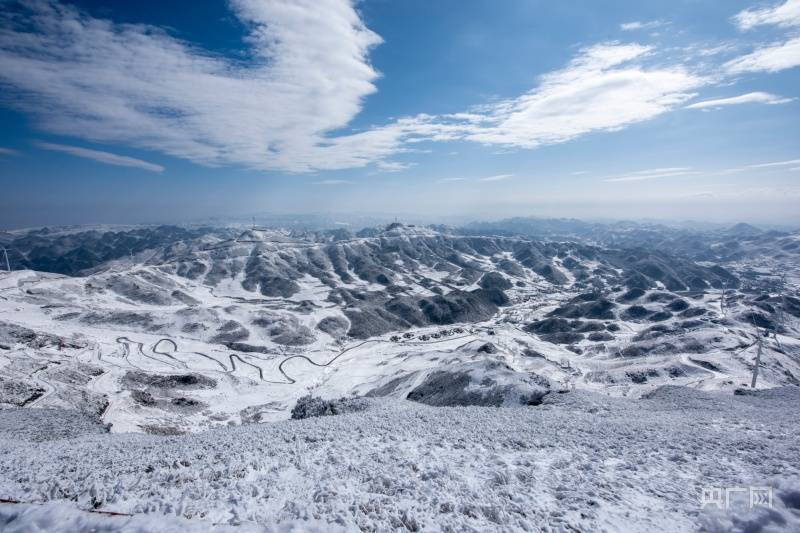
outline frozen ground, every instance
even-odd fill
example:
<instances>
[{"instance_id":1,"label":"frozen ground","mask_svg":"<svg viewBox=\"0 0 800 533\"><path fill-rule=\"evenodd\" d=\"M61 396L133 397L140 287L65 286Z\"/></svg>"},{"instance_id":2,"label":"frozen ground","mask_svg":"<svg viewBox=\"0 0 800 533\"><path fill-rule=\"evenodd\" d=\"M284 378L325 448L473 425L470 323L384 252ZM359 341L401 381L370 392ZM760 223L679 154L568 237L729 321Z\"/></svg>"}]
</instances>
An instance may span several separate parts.
<instances>
[{"instance_id":1,"label":"frozen ground","mask_svg":"<svg viewBox=\"0 0 800 533\"><path fill-rule=\"evenodd\" d=\"M137 254L98 265L76 277L22 270L0 274L0 499L20 503L0 503L0 531L204 531L210 528L264 531L656 531L800 531L800 446L797 410L800 398L800 235L772 238L690 257L637 248L624 251L569 242L537 242L522 238L458 236L395 224L360 236L298 236L256 229L225 237L146 239ZM773 507L713 511L700 509L702 488L773 487ZM298 421L287 420L299 398L312 394L295 412L340 412L358 405L363 411ZM758 348L763 347L756 392L735 396L734 390L748 390Z\"/></svg>"},{"instance_id":2,"label":"frozen ground","mask_svg":"<svg viewBox=\"0 0 800 533\"><path fill-rule=\"evenodd\" d=\"M433 407L396 399L372 399L367 410L334 416L218 429L179 437L109 433L78 414L46 409L13 409L0 412L0 498L41 505L0 504L0 529L7 531L69 531L96 526L98 531L196 530L241 524L248 530L572 531L794 531L800 530L800 416L800 388L786 387L738 396L665 386L642 399L613 398L586 391L550 394L537 407ZM700 496L703 487L743 487L774 486L773 507L746 511L701 511ZM136 517L81 513L77 509L131 513ZM53 432L69 416L70 431Z\"/></svg>"},{"instance_id":3,"label":"frozen ground","mask_svg":"<svg viewBox=\"0 0 800 533\"><path fill-rule=\"evenodd\" d=\"M187 433L225 426L285 420L297 400L310 392L326 399L382 393L404 399L431 376L469 366L499 365L517 374L516 381L534 380L553 389L582 389L635 398L666 384L729 392L749 385L760 338L763 345L758 388L800 384L799 235L761 242L752 254L747 247L722 264L637 248L624 251L569 242L540 242L518 237L462 236L395 224L359 235L296 235L252 227L234 238L163 229L144 241L138 255L103 263L76 277L23 270L0 273L0 406L77 409L112 425L112 432ZM36 249L60 250L39 234ZM81 250L92 251L100 235L91 234Z\"/></svg>"},{"instance_id":4,"label":"frozen ground","mask_svg":"<svg viewBox=\"0 0 800 533\"><path fill-rule=\"evenodd\" d=\"M128 302L109 289L94 293L107 275L75 279L24 271L0 276L0 347L0 404L30 407L73 408L98 416L116 432L184 433L217 427L285 419L298 398L310 392L326 398L368 394L404 377L406 386L390 390L393 397L404 397L431 372L481 361L501 362L523 377L532 373L547 379L554 388L581 388L618 396L640 396L666 383L729 392L749 384L757 348L754 328L737 317L749 308L732 304L727 317L719 317L714 293L696 294L689 309L704 313L699 319L672 318L657 323L626 317L632 303L621 304L611 313L587 320L549 316L565 309L571 314L598 302L569 303L577 291L569 287L557 290L532 277L537 285L508 291L511 302L488 320L419 327L356 339L321 331L325 319L343 319L338 307L318 297L313 312L296 311L294 299L272 298L268 316L263 300L244 303L233 297L214 295L209 287L171 275L160 280L166 286L176 286L200 304ZM783 328L765 341L758 386L764 388L796 383L800 373L800 319L787 313ZM274 342L272 333L256 338L259 332L313 331L309 345L287 345ZM642 291L637 301L653 311L674 304L650 300L665 297L663 290ZM144 288L159 269L138 267L124 274ZM579 338L563 345L562 336ZM158 289L152 298L171 293ZM234 340L250 334L246 342ZM312 284L300 284L311 292Z\"/></svg>"}]
</instances>

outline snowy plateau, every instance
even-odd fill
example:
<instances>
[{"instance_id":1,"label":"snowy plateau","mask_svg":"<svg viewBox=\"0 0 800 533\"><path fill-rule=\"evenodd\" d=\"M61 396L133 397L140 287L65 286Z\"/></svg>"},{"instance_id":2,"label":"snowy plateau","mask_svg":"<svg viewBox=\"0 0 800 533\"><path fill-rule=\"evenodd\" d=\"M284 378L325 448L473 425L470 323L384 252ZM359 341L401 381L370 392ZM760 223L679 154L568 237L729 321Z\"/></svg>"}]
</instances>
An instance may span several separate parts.
<instances>
[{"instance_id":1,"label":"snowy plateau","mask_svg":"<svg viewBox=\"0 0 800 533\"><path fill-rule=\"evenodd\" d=\"M649 224L514 220L454 228L393 224L356 231L226 227L53 228L0 233L13 270L0 273L0 531L41 531L800 531L800 234L747 226L695 229ZM769 497L763 501L708 500L709 494L728 496L758 489Z\"/></svg>"}]
</instances>

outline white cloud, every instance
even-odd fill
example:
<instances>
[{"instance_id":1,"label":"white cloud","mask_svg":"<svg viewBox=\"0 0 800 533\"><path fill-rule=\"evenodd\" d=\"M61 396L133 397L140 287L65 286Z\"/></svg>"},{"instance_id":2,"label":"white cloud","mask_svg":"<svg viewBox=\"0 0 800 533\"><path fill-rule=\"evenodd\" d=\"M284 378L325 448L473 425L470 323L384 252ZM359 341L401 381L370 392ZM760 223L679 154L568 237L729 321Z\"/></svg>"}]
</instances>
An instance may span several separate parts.
<instances>
[{"instance_id":1,"label":"white cloud","mask_svg":"<svg viewBox=\"0 0 800 533\"><path fill-rule=\"evenodd\" d=\"M546 145L561 143L592 132L617 131L630 125L650 119L681 105L694 96L691 91L710 82L681 66L647 68L641 64L652 52L652 48L636 44L602 43L582 50L565 68L541 76L537 87L518 97L474 108L468 111L446 115L421 114L400 119L391 124L356 134L329 140L329 145L339 151L360 153L365 159L370 156L380 159L394 153L408 150L407 146L426 141L469 141L511 149L532 149ZM369 154L364 153L364 147L369 147Z\"/></svg>"},{"instance_id":2,"label":"white cloud","mask_svg":"<svg viewBox=\"0 0 800 533\"><path fill-rule=\"evenodd\" d=\"M13 149L2 147L0 147L0 156L17 155L18 155L18 151Z\"/></svg>"},{"instance_id":3,"label":"white cloud","mask_svg":"<svg viewBox=\"0 0 800 533\"><path fill-rule=\"evenodd\" d=\"M730 74L736 74L748 72L776 72L800 65L800 37L793 36L789 40L760 47L748 54L730 61L723 66ZM751 9L740 12L734 18L734 22L741 30L748 30L760 25L771 25L787 28L792 28L800 26L800 0L788 0L782 3L759 9Z\"/></svg>"},{"instance_id":4,"label":"white cloud","mask_svg":"<svg viewBox=\"0 0 800 533\"><path fill-rule=\"evenodd\" d=\"M150 26L118 24L95 18L52 0L23 0L24 14L0 13L0 85L20 95L14 99L47 131L107 143L120 143L161 152L207 165L236 164L254 168L297 171L362 166L386 154L385 139L372 133L329 139L327 133L345 127L360 110L363 98L375 91L374 80L379 76L367 60L368 50L381 39L365 27L349 0L231 0L231 8L247 29L248 60L233 61L214 55Z\"/></svg>"},{"instance_id":5,"label":"white cloud","mask_svg":"<svg viewBox=\"0 0 800 533\"><path fill-rule=\"evenodd\" d=\"M379 170L386 172L396 172L408 169L413 165L411 164L392 161L379 161L375 164Z\"/></svg>"},{"instance_id":6,"label":"white cloud","mask_svg":"<svg viewBox=\"0 0 800 533\"><path fill-rule=\"evenodd\" d=\"M726 175L737 174L746 171L748 167L736 167L732 168L729 168L720 170L715 172L714 174L719 175Z\"/></svg>"},{"instance_id":7,"label":"white cloud","mask_svg":"<svg viewBox=\"0 0 800 533\"><path fill-rule=\"evenodd\" d=\"M349 185L354 183L348 180L338 179L327 179L329 180L316 181L312 183L315 185L329 186L344 185Z\"/></svg>"},{"instance_id":8,"label":"white cloud","mask_svg":"<svg viewBox=\"0 0 800 533\"><path fill-rule=\"evenodd\" d=\"M723 169L713 173L717 175L724 175L735 174L757 169L768 169L777 168L800 164L800 159L796 159L792 160L788 160L754 164L738 167ZM789 171L798 170L795 168L790 168Z\"/></svg>"},{"instance_id":9,"label":"white cloud","mask_svg":"<svg viewBox=\"0 0 800 533\"><path fill-rule=\"evenodd\" d=\"M682 104L694 96L691 91L707 83L705 79L689 72L682 66L647 68L633 62L644 58L653 50L649 47L633 44L602 43L585 49L563 69L543 75L537 88L516 98L480 108L467 116L457 115L417 118L408 125L409 131L433 140L467 140L489 145L531 149L544 145L561 143L592 132L621 130L627 126L653 118Z\"/></svg>"},{"instance_id":10,"label":"white cloud","mask_svg":"<svg viewBox=\"0 0 800 533\"><path fill-rule=\"evenodd\" d=\"M793 100L792 98L784 98L770 93L762 92L752 92L737 96L725 98L706 100L694 103L688 106L689 109L698 109L711 108L732 105L754 103L770 104L770 105L787 103Z\"/></svg>"},{"instance_id":11,"label":"white cloud","mask_svg":"<svg viewBox=\"0 0 800 533\"><path fill-rule=\"evenodd\" d=\"M756 26L763 25L775 25L783 27L787 27L800 26L800 0L787 0L784 3L761 9L753 9L745 10L739 13L734 17L734 21L739 28L743 30L748 30Z\"/></svg>"},{"instance_id":12,"label":"white cloud","mask_svg":"<svg viewBox=\"0 0 800 533\"><path fill-rule=\"evenodd\" d=\"M710 57L733 52L738 49L739 43L733 41L710 45L692 45L686 48L686 51L690 54L696 55L702 57Z\"/></svg>"},{"instance_id":13,"label":"white cloud","mask_svg":"<svg viewBox=\"0 0 800 533\"><path fill-rule=\"evenodd\" d=\"M750 72L776 72L800 65L800 37L796 37L784 42L766 46L757 49L751 53L725 63L724 68L729 74L736 74Z\"/></svg>"},{"instance_id":14,"label":"white cloud","mask_svg":"<svg viewBox=\"0 0 800 533\"><path fill-rule=\"evenodd\" d=\"M513 178L515 174L499 174L485 177L477 178L470 179L462 177L452 177L444 178L437 180L441 183L456 182L468 181L489 182L494 182L507 180Z\"/></svg>"},{"instance_id":15,"label":"white cloud","mask_svg":"<svg viewBox=\"0 0 800 533\"><path fill-rule=\"evenodd\" d=\"M670 177L694 175L699 173L694 171L689 167L669 167L667 168L660 168L644 170L633 172L617 177L608 178L603 181L610 182L622 182L639 181Z\"/></svg>"},{"instance_id":16,"label":"white cloud","mask_svg":"<svg viewBox=\"0 0 800 533\"><path fill-rule=\"evenodd\" d=\"M627 31L648 30L657 28L665 25L665 21L655 20L646 22L638 21L634 21L626 23L620 24L620 30Z\"/></svg>"},{"instance_id":17,"label":"white cloud","mask_svg":"<svg viewBox=\"0 0 800 533\"><path fill-rule=\"evenodd\" d=\"M495 175L481 178L477 181L488 182L502 181L510 179L515 175L511 174L501 174L499 175Z\"/></svg>"},{"instance_id":18,"label":"white cloud","mask_svg":"<svg viewBox=\"0 0 800 533\"><path fill-rule=\"evenodd\" d=\"M638 21L633 21L635 22L624 23L620 25L620 29L624 31L631 31L640 29L643 27L643 23Z\"/></svg>"},{"instance_id":19,"label":"white cloud","mask_svg":"<svg viewBox=\"0 0 800 533\"><path fill-rule=\"evenodd\" d=\"M748 168L765 168L785 166L794 165L800 163L800 159L791 160L772 162L764 163L749 165Z\"/></svg>"},{"instance_id":20,"label":"white cloud","mask_svg":"<svg viewBox=\"0 0 800 533\"><path fill-rule=\"evenodd\" d=\"M644 67L653 48L636 44L603 43L585 48L563 69L543 75L537 87L520 96L446 117L421 114L356 133L339 134L361 110L364 98L374 92L378 74L368 62L368 52L382 40L364 25L350 0L231 0L232 11L247 27L248 59L235 62L209 53L151 26L114 24L49 0L23 0L28 16L0 14L0 85L15 92L15 100L45 131L106 143L117 143L156 151L210 166L233 164L258 169L300 172L361 167L377 162L381 170L402 170L402 164L386 160L420 142L458 140L525 149L564 142L592 132L615 131L655 117L685 103L706 80L679 66Z\"/></svg>"},{"instance_id":21,"label":"white cloud","mask_svg":"<svg viewBox=\"0 0 800 533\"><path fill-rule=\"evenodd\" d=\"M75 156L92 160L110 165L127 167L138 168L152 172L163 172L165 167L127 156L123 156L103 151L89 149L73 146L42 142L36 142L35 145L42 149L64 153Z\"/></svg>"}]
</instances>

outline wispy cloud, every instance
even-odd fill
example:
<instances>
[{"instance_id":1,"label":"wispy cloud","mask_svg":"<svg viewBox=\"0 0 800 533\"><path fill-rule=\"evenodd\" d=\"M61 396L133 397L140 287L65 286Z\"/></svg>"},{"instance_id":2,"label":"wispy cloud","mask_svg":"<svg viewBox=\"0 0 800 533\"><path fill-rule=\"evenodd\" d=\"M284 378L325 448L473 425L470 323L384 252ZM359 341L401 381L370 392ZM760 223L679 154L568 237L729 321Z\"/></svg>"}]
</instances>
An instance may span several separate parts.
<instances>
[{"instance_id":1,"label":"wispy cloud","mask_svg":"<svg viewBox=\"0 0 800 533\"><path fill-rule=\"evenodd\" d=\"M494 182L507 180L513 178L515 174L500 174L484 177L476 178L454 177L441 178L437 182L443 183L462 182L466 181L479 182Z\"/></svg>"},{"instance_id":2,"label":"wispy cloud","mask_svg":"<svg viewBox=\"0 0 800 533\"><path fill-rule=\"evenodd\" d=\"M534 149L542 146L563 143L590 133L618 131L630 125L651 119L683 104L694 96L693 90L709 83L708 79L690 72L683 66L648 68L643 64L654 50L650 47L636 44L602 43L581 50L564 68L542 75L534 89L517 97L447 115L433 115L423 114L402 118L389 125L330 141L338 149L349 149L363 154L366 146L373 157L381 158L425 141L469 141L505 149Z\"/></svg>"},{"instance_id":3,"label":"wispy cloud","mask_svg":"<svg viewBox=\"0 0 800 533\"><path fill-rule=\"evenodd\" d=\"M43 142L34 142L36 146L42 149L59 152L115 166L138 168L152 172L162 172L165 170L163 166L127 156L123 156L103 151L88 149L80 147L58 144Z\"/></svg>"},{"instance_id":4,"label":"wispy cloud","mask_svg":"<svg viewBox=\"0 0 800 533\"><path fill-rule=\"evenodd\" d=\"M487 182L491 182L502 181L510 179L515 175L512 174L501 174L480 178L479 177L478 181Z\"/></svg>"},{"instance_id":5,"label":"wispy cloud","mask_svg":"<svg viewBox=\"0 0 800 533\"><path fill-rule=\"evenodd\" d=\"M649 68L643 65L653 48L637 44L603 43L582 49L565 68L542 75L537 86L522 95L450 115L419 114L356 133L339 134L361 110L364 98L375 91L378 74L369 62L368 52L382 40L365 26L350 0L297 0L288 5L282 0L231 0L232 13L246 26L249 59L232 61L183 42L152 26L115 24L50 0L22 0L23 13L0 13L0 82L20 95L13 100L46 131L93 141L145 148L211 166L233 164L258 169L300 172L361 167L377 163L382 170L402 170L401 164L387 160L395 154L408 151L415 143L460 140L512 149L530 149L563 142L594 132L616 131L667 112L692 98L692 91L708 82L680 65Z\"/></svg>"},{"instance_id":6,"label":"wispy cloud","mask_svg":"<svg viewBox=\"0 0 800 533\"><path fill-rule=\"evenodd\" d=\"M737 174L745 171L748 170L748 167L735 167L733 168L728 168L724 169L714 172L714 174L719 175L726 175Z\"/></svg>"},{"instance_id":7,"label":"wispy cloud","mask_svg":"<svg viewBox=\"0 0 800 533\"><path fill-rule=\"evenodd\" d=\"M574 171L570 173L570 175L575 176L585 175L591 173L588 171Z\"/></svg>"},{"instance_id":8,"label":"wispy cloud","mask_svg":"<svg viewBox=\"0 0 800 533\"><path fill-rule=\"evenodd\" d=\"M2 147L0 147L0 156L18 155L19 153L18 151L13 149Z\"/></svg>"},{"instance_id":9,"label":"wispy cloud","mask_svg":"<svg viewBox=\"0 0 800 533\"><path fill-rule=\"evenodd\" d=\"M775 25L783 27L787 27L800 26L800 0L788 0L783 3L759 9L751 9L745 10L737 14L734 18L735 23L741 30L748 30L760 25Z\"/></svg>"},{"instance_id":10,"label":"wispy cloud","mask_svg":"<svg viewBox=\"0 0 800 533\"><path fill-rule=\"evenodd\" d=\"M655 20L651 21L635 21L624 23L620 25L620 29L624 31L651 30L665 25L666 23L660 20Z\"/></svg>"},{"instance_id":11,"label":"wispy cloud","mask_svg":"<svg viewBox=\"0 0 800 533\"><path fill-rule=\"evenodd\" d=\"M737 74L751 72L776 72L795 67L800 65L800 36L783 42L761 47L750 53L725 63L724 68L729 74Z\"/></svg>"},{"instance_id":12,"label":"wispy cloud","mask_svg":"<svg viewBox=\"0 0 800 533\"><path fill-rule=\"evenodd\" d=\"M779 42L756 48L753 52L730 61L723 66L730 74L737 74L749 72L776 72L800 65L800 37L794 35L785 42ZM750 9L742 11L733 18L735 24L742 30L748 30L760 25L771 25L786 28L794 28L800 26L800 0L787 0L782 3L759 9Z\"/></svg>"},{"instance_id":13,"label":"wispy cloud","mask_svg":"<svg viewBox=\"0 0 800 533\"><path fill-rule=\"evenodd\" d=\"M749 171L767 169L780 169L783 167L800 164L800 159L795 159L793 160L779 161L763 163L751 164L743 166L724 169L712 172L715 175L725 175L736 174ZM789 171L797 170L797 168L790 168Z\"/></svg>"},{"instance_id":14,"label":"wispy cloud","mask_svg":"<svg viewBox=\"0 0 800 533\"><path fill-rule=\"evenodd\" d=\"M375 92L378 73L369 62L369 53L382 39L367 28L350 0L231 0L230 7L246 29L247 59L230 60L179 40L156 27L113 23L51 0L21 0L22 12L0 13L0 83L14 91L16 104L31 115L43 130L96 142L113 143L156 151L206 165L237 165L256 169L301 172L374 166L381 171L401 171L409 164L390 160L395 154L411 152L423 142L468 141L507 151L553 145L598 132L615 132L687 105L699 89L719 81L719 76L641 44L608 42L587 46L562 68L541 75L530 91L446 115L416 114L354 133L342 133L362 109L365 98ZM721 65L728 74L756 71L776 71L800 64L800 36L766 46ZM743 30L759 24L792 25L797 0L791 0L775 8L740 12L735 21ZM689 107L700 108L755 101L756 92L738 97L697 102ZM629 32L667 24L663 21L632 21L621 26Z\"/></svg>"},{"instance_id":15,"label":"wispy cloud","mask_svg":"<svg viewBox=\"0 0 800 533\"><path fill-rule=\"evenodd\" d=\"M379 161L375 164L379 170L386 172L396 172L406 170L412 166L412 164L398 162L392 161Z\"/></svg>"},{"instance_id":16,"label":"wispy cloud","mask_svg":"<svg viewBox=\"0 0 800 533\"><path fill-rule=\"evenodd\" d=\"M96 18L53 0L22 0L22 12L3 9L0 15L0 83L15 90L19 106L34 116L39 127L47 131L104 143L119 143L158 151L206 165L236 164L254 168L299 171L363 166L387 153L382 135L352 135L335 143L326 137L329 132L342 128L360 111L363 98L375 91L374 80L379 76L366 59L369 49L382 40L365 26L349 0L232 0L229 5L247 30L250 61L228 60L183 42L154 26L122 24Z\"/></svg>"},{"instance_id":17,"label":"wispy cloud","mask_svg":"<svg viewBox=\"0 0 800 533\"><path fill-rule=\"evenodd\" d=\"M703 57L711 57L723 54L731 53L736 51L740 43L734 41L725 42L711 45L706 44L702 45L692 45L686 48L688 53Z\"/></svg>"},{"instance_id":18,"label":"wispy cloud","mask_svg":"<svg viewBox=\"0 0 800 533\"><path fill-rule=\"evenodd\" d=\"M793 159L795 160L790 160L771 162L749 165L748 168L765 168L786 166L800 164L800 159Z\"/></svg>"},{"instance_id":19,"label":"wispy cloud","mask_svg":"<svg viewBox=\"0 0 800 533\"><path fill-rule=\"evenodd\" d=\"M419 115L402 118L389 125L330 141L339 149L348 148L363 155L366 146L374 157L381 158L425 141L469 141L505 149L532 149L542 146L562 143L590 133L618 131L630 125L651 119L683 104L694 96L694 90L710 82L707 78L692 73L683 66L649 68L643 65L654 49L638 44L601 43L581 50L564 68L543 75L534 89L517 97L447 115Z\"/></svg>"},{"instance_id":20,"label":"wispy cloud","mask_svg":"<svg viewBox=\"0 0 800 533\"><path fill-rule=\"evenodd\" d=\"M338 179L330 179L326 180L316 181L312 183L315 185L327 186L350 185L354 183L354 182L348 180Z\"/></svg>"},{"instance_id":21,"label":"wispy cloud","mask_svg":"<svg viewBox=\"0 0 800 533\"><path fill-rule=\"evenodd\" d=\"M733 105L753 103L758 103L774 105L791 102L794 98L786 98L765 92L751 92L739 96L699 101L686 107L690 109L699 109L712 108Z\"/></svg>"},{"instance_id":22,"label":"wispy cloud","mask_svg":"<svg viewBox=\"0 0 800 533\"><path fill-rule=\"evenodd\" d=\"M438 117L418 117L407 125L409 132L436 140L465 140L511 148L532 148L565 142L592 132L616 131L633 124L651 119L685 102L694 96L692 91L708 82L679 66L648 69L635 61L643 59L652 51L651 47L634 44L604 43L583 49L565 68L543 75L537 87L519 97L477 109L472 112Z\"/></svg>"},{"instance_id":23,"label":"wispy cloud","mask_svg":"<svg viewBox=\"0 0 800 533\"><path fill-rule=\"evenodd\" d=\"M681 176L694 175L699 173L688 167L669 167L667 168L660 168L644 170L633 172L619 176L607 178L603 181L610 182L624 182L650 180L660 178Z\"/></svg>"}]
</instances>

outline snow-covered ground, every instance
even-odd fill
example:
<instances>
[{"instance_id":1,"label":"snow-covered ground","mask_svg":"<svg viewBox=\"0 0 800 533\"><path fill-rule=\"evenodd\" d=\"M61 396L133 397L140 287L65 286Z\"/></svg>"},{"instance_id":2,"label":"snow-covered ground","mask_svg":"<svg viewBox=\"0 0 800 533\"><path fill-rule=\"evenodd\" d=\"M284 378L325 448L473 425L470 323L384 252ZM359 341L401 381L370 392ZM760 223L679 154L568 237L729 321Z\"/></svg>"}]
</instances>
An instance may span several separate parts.
<instances>
[{"instance_id":1,"label":"snow-covered ground","mask_svg":"<svg viewBox=\"0 0 800 533\"><path fill-rule=\"evenodd\" d=\"M265 531L689 531L799 531L800 485L797 405L800 395L800 304L796 261L782 252L748 255L722 266L641 250L621 252L569 243L537 243L521 238L448 236L428 229L394 226L377 235L329 241L252 228L239 236L187 239L93 267L80 278L25 270L0 274L0 501L0 531L203 531L211 528ZM704 489L725 491L751 487L772 489L771 508L711 510L700 505ZM312 395L307 405L369 406L366 410L317 419L287 420L299 398ZM748 386L761 349L757 391Z\"/></svg>"},{"instance_id":2,"label":"snow-covered ground","mask_svg":"<svg viewBox=\"0 0 800 533\"><path fill-rule=\"evenodd\" d=\"M506 290L510 303L488 320L389 332L362 339L347 337L346 305L330 301L331 288L308 274L296 279L298 290L289 297L268 297L244 287L244 270L221 277L215 284L177 275L163 265L133 265L117 267L80 278L26 271L0 273L0 403L38 407L79 408L97 414L117 432L141 431L183 433L236 424L284 420L298 398L310 392L325 398L365 394L403 376L417 373L417 380L392 393L400 398L429 371L485 359L500 362L523 374L533 373L550 381L553 388L593 390L614 396L640 396L666 383L708 390L732 390L749 384L757 348L754 326L736 317L749 308L732 301L722 316L717 292L682 297L666 294L703 315L688 321L678 313L657 323L628 317L622 305L604 320L571 320L599 336L599 342L585 333L569 344L558 343L543 332L534 333L525 326L545 319L580 293L569 276L565 285L555 285L527 269L507 282L521 282ZM800 375L800 321L787 313L780 331L764 341L759 386L763 388L795 383ZM446 267L418 266L415 276L445 293L449 291ZM631 302L650 314L666 308L663 290L650 289ZM368 294L380 287L351 273L352 279L336 288L355 288ZM431 296L433 291L400 278L396 286L406 285L410 294ZM174 384L170 377L202 376L206 384ZM237 261L239 247L260 245L236 244L224 261L209 263L218 266ZM141 373L166 379L171 386L155 386L141 379ZM268 254L271 261L292 250L291 245ZM344 329L322 328L324 321L342 321ZM490 269L484 257L463 255L467 259ZM8 328L24 328L32 333L6 335ZM501 252L495 259L510 261L510 252ZM585 261L587 269L599 267L597 261ZM608 297L624 298L624 288ZM477 281L465 287L475 290Z\"/></svg>"},{"instance_id":3,"label":"snow-covered ground","mask_svg":"<svg viewBox=\"0 0 800 533\"><path fill-rule=\"evenodd\" d=\"M213 430L180 437L108 433L68 411L16 409L0 411L0 498L38 505L0 504L0 523L5 531L71 531L100 523L107 530L200 530L237 524L266 531L348 530L387 531L690 531L700 527L720 531L797 531L800 526L800 416L800 388L790 387L738 396L665 386L644 399L611 398L584 391L551 394L537 407L434 407L393 399L371 400L366 410L333 416ZM700 504L704 488L772 487L772 508L713 510ZM75 509L134 514L139 518L79 513ZM152 519L163 514L171 518L162 522Z\"/></svg>"}]
</instances>

